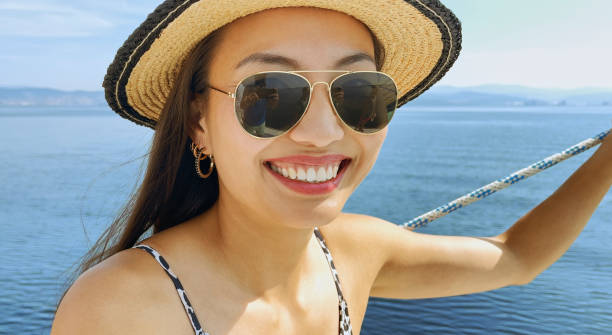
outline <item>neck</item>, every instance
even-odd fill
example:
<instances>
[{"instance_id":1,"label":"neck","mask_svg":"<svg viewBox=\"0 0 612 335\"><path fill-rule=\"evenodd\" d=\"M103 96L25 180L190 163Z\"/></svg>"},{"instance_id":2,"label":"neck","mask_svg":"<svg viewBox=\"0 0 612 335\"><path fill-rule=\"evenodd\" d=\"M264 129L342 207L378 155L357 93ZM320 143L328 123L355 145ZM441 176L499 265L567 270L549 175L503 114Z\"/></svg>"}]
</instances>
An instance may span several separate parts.
<instances>
[{"instance_id":1,"label":"neck","mask_svg":"<svg viewBox=\"0 0 612 335\"><path fill-rule=\"evenodd\" d=\"M313 227L296 228L285 224L278 224L278 220L267 218L258 218L251 212L232 206L228 206L228 202L220 198L210 211L212 225L210 227L216 249L220 252L222 260L226 265L230 273L231 277L235 278L238 284L256 296L267 298L293 296L297 295L298 284L303 276L311 271L313 262L312 251L317 249L312 248L313 243L317 243L313 236Z\"/></svg>"}]
</instances>

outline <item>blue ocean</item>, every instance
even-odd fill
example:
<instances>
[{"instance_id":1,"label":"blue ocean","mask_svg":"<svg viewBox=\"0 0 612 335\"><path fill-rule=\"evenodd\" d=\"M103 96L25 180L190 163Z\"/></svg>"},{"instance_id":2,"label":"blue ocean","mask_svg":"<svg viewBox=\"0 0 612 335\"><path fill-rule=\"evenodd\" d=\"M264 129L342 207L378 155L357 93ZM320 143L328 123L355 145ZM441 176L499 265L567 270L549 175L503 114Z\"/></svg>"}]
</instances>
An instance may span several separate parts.
<instances>
[{"instance_id":1,"label":"blue ocean","mask_svg":"<svg viewBox=\"0 0 612 335\"><path fill-rule=\"evenodd\" d=\"M67 108L4 108L0 109L0 307L0 334L48 334L57 301L72 270L86 250L113 219L136 186L150 142L152 131L125 121L106 108L71 109ZM397 223L402 223L488 183L612 127L612 107L453 108L445 109L407 107L397 112L375 167L346 205L345 211L369 214ZM371 299L362 330L367 335L408 334L611 334L612 323L612 192L607 195L582 234L563 257L528 285L505 288L478 294L435 299L409 300ZM432 223L418 231L431 234L488 236L499 234L552 193L591 155L593 151L584 153L546 171Z\"/></svg>"}]
</instances>

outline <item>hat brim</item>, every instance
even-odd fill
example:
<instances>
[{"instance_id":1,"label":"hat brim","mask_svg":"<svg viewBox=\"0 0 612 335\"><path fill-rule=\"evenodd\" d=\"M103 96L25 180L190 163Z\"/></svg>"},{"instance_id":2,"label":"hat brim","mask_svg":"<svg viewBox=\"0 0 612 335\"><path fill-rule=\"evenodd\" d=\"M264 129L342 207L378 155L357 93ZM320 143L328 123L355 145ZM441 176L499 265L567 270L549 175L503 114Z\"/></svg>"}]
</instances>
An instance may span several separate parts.
<instances>
[{"instance_id":1,"label":"hat brim","mask_svg":"<svg viewBox=\"0 0 612 335\"><path fill-rule=\"evenodd\" d=\"M182 62L198 43L211 32L237 19L266 9L285 7L315 7L339 11L354 17L368 26L384 47L385 58L381 71L390 74L396 82L399 92L398 107L417 97L444 76L458 57L461 47L461 29L459 20L437 0L391 0L387 1L373 0L267 0L263 1L243 0L190 0L176 1L168 0L163 3L136 29L119 50L113 62L109 67L103 84L109 106L120 115L138 124L154 128L175 82Z\"/></svg>"}]
</instances>

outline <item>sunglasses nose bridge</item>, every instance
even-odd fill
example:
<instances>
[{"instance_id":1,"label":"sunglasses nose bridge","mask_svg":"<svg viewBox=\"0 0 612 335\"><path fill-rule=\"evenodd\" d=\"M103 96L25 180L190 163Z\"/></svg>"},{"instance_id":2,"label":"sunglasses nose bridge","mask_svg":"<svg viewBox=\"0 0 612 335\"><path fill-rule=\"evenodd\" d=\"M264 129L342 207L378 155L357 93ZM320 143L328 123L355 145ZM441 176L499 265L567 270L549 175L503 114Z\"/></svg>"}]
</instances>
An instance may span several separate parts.
<instances>
[{"instance_id":1,"label":"sunglasses nose bridge","mask_svg":"<svg viewBox=\"0 0 612 335\"><path fill-rule=\"evenodd\" d=\"M290 133L291 137L298 142L310 143L320 147L323 147L334 141L341 139L344 135L344 131L340 123L337 119L338 115L335 108L331 102L329 93L330 87L329 83L324 81L318 81L310 84L310 100L306 108L300 119ZM314 103L314 88L319 84L325 84L329 92L320 92L324 95L319 94Z\"/></svg>"},{"instance_id":2,"label":"sunglasses nose bridge","mask_svg":"<svg viewBox=\"0 0 612 335\"><path fill-rule=\"evenodd\" d=\"M310 95L311 100L314 93L314 88L315 90L316 85L321 84L325 84L323 85L327 86L327 93L326 91L327 96L331 99L331 88L329 83L324 81L318 81L311 84ZM333 106L333 102L330 100L329 102L331 103L332 109L336 110L335 109Z\"/></svg>"},{"instance_id":3,"label":"sunglasses nose bridge","mask_svg":"<svg viewBox=\"0 0 612 335\"><path fill-rule=\"evenodd\" d=\"M318 81L313 83L312 83L310 87L311 87L310 92L311 98L312 100L312 95L314 94L314 90L316 86L316 85L320 84L324 84L327 88L327 94L330 95L331 89L330 85L328 82L322 81Z\"/></svg>"},{"instance_id":4,"label":"sunglasses nose bridge","mask_svg":"<svg viewBox=\"0 0 612 335\"><path fill-rule=\"evenodd\" d=\"M323 85L327 86L328 90L330 89L330 86L328 82L320 81L316 82L311 85L311 91L313 91L316 85L321 84L325 84Z\"/></svg>"}]
</instances>

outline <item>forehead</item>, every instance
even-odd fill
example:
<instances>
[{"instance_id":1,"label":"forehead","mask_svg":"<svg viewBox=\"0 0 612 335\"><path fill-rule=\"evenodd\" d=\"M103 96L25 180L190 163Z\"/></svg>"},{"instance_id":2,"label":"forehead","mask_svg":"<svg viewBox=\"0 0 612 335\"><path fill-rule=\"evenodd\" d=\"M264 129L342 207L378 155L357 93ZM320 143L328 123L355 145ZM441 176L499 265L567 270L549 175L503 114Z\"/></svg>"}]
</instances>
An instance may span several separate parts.
<instances>
[{"instance_id":1,"label":"forehead","mask_svg":"<svg viewBox=\"0 0 612 335\"><path fill-rule=\"evenodd\" d=\"M330 10L308 7L293 7L291 8L275 8L252 14L235 21L223 28L221 40L215 51L211 72L216 68L234 72L241 72L266 68L301 69L328 69L333 67L338 61L361 53L361 57L356 57L348 68L375 69L374 58L374 48L371 34L365 25L356 19L346 14ZM244 62L250 55L263 54L279 55L295 62L266 62L266 57L255 57L254 61Z\"/></svg>"}]
</instances>

